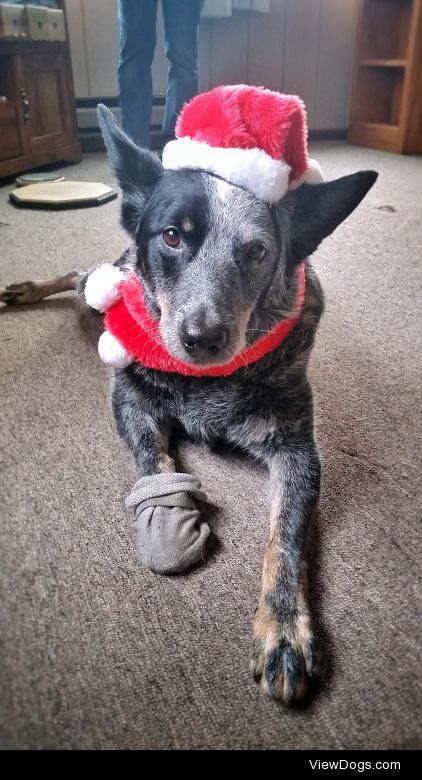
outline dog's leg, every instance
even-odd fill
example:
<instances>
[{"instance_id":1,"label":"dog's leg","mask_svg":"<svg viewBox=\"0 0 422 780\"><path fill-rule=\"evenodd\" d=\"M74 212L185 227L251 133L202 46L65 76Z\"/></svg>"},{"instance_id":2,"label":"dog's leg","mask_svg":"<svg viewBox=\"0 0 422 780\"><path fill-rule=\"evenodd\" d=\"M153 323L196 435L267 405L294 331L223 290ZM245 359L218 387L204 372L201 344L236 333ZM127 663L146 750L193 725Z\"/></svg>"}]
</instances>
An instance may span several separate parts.
<instances>
[{"instance_id":1,"label":"dog's leg","mask_svg":"<svg viewBox=\"0 0 422 780\"><path fill-rule=\"evenodd\" d=\"M135 458L141 477L175 471L175 463L168 453L171 430L159 425L151 416L142 412L142 401L135 390L128 393L123 380L116 379L115 385L113 389L112 400L113 411L119 433L128 446Z\"/></svg>"},{"instance_id":2,"label":"dog's leg","mask_svg":"<svg viewBox=\"0 0 422 780\"><path fill-rule=\"evenodd\" d=\"M132 446L135 450L135 457L141 476L148 476L156 474L172 473L176 471L175 463L173 459L169 454L169 447L170 431L160 426L150 418L146 416L141 420L137 420L137 430L135 438L131 432ZM136 438L137 440L136 445L134 439Z\"/></svg>"},{"instance_id":3,"label":"dog's leg","mask_svg":"<svg viewBox=\"0 0 422 780\"><path fill-rule=\"evenodd\" d=\"M112 399L114 412L119 432L135 456L140 475L126 501L127 506L135 510L136 518L134 525L138 557L144 565L161 574L179 573L204 559L206 542L211 529L200 516L194 500L205 500L198 479L187 473L176 473L175 463L168 453L170 429L154 417L154 407L157 403L157 413L161 407L157 388L156 398L147 400L137 388L129 382L128 377L123 373L117 373Z\"/></svg>"},{"instance_id":4,"label":"dog's leg","mask_svg":"<svg viewBox=\"0 0 422 780\"><path fill-rule=\"evenodd\" d=\"M93 267L87 270L75 271L70 272L65 275L46 280L30 281L9 284L4 289L0 289L0 301L8 305L15 305L36 303L48 297L59 293L71 291L77 291L79 295L83 297L85 285L88 277L97 267ZM118 259L110 264L123 269L132 269L136 258L129 247Z\"/></svg>"},{"instance_id":5,"label":"dog's leg","mask_svg":"<svg viewBox=\"0 0 422 780\"><path fill-rule=\"evenodd\" d=\"M10 305L30 304L38 302L45 298L58 293L77 290L80 278L80 273L76 272L71 272L66 275L47 280L33 281L29 281L7 285L3 290L0 290L0 302Z\"/></svg>"},{"instance_id":6,"label":"dog's leg","mask_svg":"<svg viewBox=\"0 0 422 780\"><path fill-rule=\"evenodd\" d=\"M315 675L316 657L307 602L306 566L305 557L307 537L311 518L319 496L320 478L320 464L316 447L313 442L282 446L268 458L268 451L261 454L269 462L271 490L270 541L265 554L261 596L254 620L254 645L252 663L253 675L267 694L288 704L306 695L310 679Z\"/></svg>"}]
</instances>

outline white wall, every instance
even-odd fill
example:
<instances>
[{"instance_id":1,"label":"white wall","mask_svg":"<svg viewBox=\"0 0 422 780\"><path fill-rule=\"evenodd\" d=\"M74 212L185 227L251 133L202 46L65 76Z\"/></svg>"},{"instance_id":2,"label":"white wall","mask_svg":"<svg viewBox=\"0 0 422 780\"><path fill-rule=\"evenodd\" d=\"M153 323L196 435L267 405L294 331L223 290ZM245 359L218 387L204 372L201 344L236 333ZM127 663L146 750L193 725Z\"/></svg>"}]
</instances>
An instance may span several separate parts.
<instances>
[{"instance_id":1,"label":"white wall","mask_svg":"<svg viewBox=\"0 0 422 780\"><path fill-rule=\"evenodd\" d=\"M224 83L247 83L261 85L277 90L301 95L307 105L310 128L320 130L336 130L347 128L354 42L359 4L356 0L272 0L271 12L267 14L235 12L231 18L204 20L201 25L200 42L201 90ZM118 53L118 26L116 12L116 0L66 0L76 97L111 97L117 95L116 80ZM165 95L167 66L162 46L161 18L158 19L157 48L153 67L155 95Z\"/></svg>"}]
</instances>

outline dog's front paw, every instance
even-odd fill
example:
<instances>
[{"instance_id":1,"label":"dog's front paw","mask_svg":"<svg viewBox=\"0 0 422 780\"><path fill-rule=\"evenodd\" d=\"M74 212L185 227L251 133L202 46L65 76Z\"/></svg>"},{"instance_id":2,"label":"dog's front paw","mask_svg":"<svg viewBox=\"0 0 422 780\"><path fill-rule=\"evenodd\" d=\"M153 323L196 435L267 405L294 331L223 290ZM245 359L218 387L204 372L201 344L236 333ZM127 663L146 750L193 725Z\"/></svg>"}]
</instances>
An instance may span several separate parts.
<instances>
[{"instance_id":1,"label":"dog's front paw","mask_svg":"<svg viewBox=\"0 0 422 780\"><path fill-rule=\"evenodd\" d=\"M314 642L308 613L303 611L288 614L282 620L277 618L267 604L260 603L254 618L254 644L251 665L254 678L260 685L264 692L271 697L289 704L304 698L308 694L311 680L315 678L317 661Z\"/></svg>"}]
</instances>

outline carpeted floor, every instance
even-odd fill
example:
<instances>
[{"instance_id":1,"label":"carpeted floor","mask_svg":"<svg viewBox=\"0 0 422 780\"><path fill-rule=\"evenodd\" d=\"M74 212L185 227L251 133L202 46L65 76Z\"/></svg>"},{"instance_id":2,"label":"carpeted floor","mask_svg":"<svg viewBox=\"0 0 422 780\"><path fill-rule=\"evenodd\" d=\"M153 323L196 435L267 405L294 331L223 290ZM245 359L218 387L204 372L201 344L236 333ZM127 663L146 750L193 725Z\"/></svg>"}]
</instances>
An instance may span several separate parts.
<instances>
[{"instance_id":1,"label":"carpeted floor","mask_svg":"<svg viewBox=\"0 0 422 780\"><path fill-rule=\"evenodd\" d=\"M37 306L0 312L1 380L1 660L1 746L7 748L124 748L205 749L232 748L409 748L421 746L421 532L421 485L420 440L421 339L422 161L335 144L319 144L313 150L330 178L362 168L378 168L381 179L356 213L323 246L314 259L326 292L326 312L312 360L311 375L316 397L319 440L325 463L323 494L311 561L312 599L326 658L326 679L317 698L308 709L287 711L262 698L248 671L252 615L259 594L262 557L268 534L265 475L250 464L184 444L183 461L201 479L211 501L219 508L213 521L222 545L207 565L179 578L162 578L142 569L135 559L128 515L122 503L136 477L135 466L114 431L108 402L109 374L97 358L94 335L69 294ZM62 212L16 210L8 202L9 185L0 188L1 282L40 278L116 257L127 241L117 225L117 201L96 209ZM80 165L64 170L67 178L112 181L103 155L91 155Z\"/></svg>"}]
</instances>

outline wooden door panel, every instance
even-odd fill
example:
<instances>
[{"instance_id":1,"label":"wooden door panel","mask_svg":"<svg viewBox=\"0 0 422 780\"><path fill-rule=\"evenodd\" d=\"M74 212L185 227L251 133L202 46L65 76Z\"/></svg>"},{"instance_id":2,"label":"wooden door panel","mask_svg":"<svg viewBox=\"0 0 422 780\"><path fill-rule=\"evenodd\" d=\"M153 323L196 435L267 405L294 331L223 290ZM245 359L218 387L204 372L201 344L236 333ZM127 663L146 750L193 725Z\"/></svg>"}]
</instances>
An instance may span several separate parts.
<instances>
[{"instance_id":1,"label":"wooden door panel","mask_svg":"<svg viewBox=\"0 0 422 780\"><path fill-rule=\"evenodd\" d=\"M72 141L72 128L68 89L66 75L66 62L63 54L57 54L30 54L23 57L23 80L25 96L29 103L29 115L27 122L31 152L46 150L58 145L66 145Z\"/></svg>"},{"instance_id":2,"label":"wooden door panel","mask_svg":"<svg viewBox=\"0 0 422 780\"><path fill-rule=\"evenodd\" d=\"M22 155L22 148L18 131L15 107L11 105L0 103L0 160L8 159Z\"/></svg>"},{"instance_id":3,"label":"wooden door panel","mask_svg":"<svg viewBox=\"0 0 422 780\"><path fill-rule=\"evenodd\" d=\"M25 86L30 107L29 124L32 140L37 139L44 136L63 132L63 118L61 114L59 92L60 88L57 71L42 71L38 70L34 72L25 72Z\"/></svg>"},{"instance_id":4,"label":"wooden door panel","mask_svg":"<svg viewBox=\"0 0 422 780\"><path fill-rule=\"evenodd\" d=\"M18 97L16 68L19 63L16 57L8 56L2 56L0 59L0 160L3 160L17 157L26 152L25 136L25 132L22 126L22 119L20 115L20 103Z\"/></svg>"}]
</instances>

